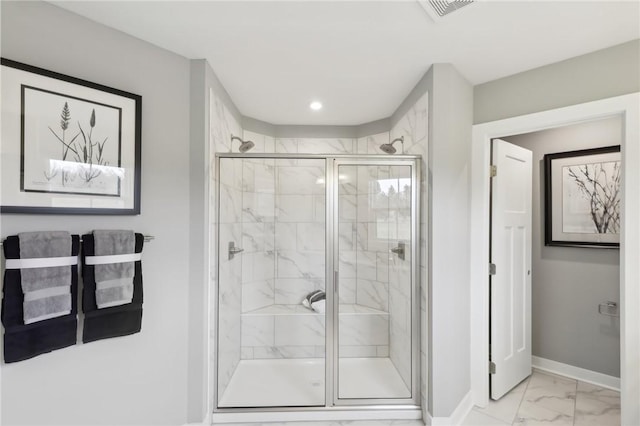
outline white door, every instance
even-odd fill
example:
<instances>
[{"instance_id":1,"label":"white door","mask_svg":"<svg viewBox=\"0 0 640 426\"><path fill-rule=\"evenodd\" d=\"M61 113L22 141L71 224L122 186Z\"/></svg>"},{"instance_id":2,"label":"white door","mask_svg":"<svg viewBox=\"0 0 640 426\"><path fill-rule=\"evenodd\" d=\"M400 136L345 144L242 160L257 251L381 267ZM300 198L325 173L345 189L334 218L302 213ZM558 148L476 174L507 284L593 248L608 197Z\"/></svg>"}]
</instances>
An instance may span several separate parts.
<instances>
[{"instance_id":1,"label":"white door","mask_svg":"<svg viewBox=\"0 0 640 426\"><path fill-rule=\"evenodd\" d=\"M490 377L492 399L498 399L531 374L531 265L532 191L532 155L530 151L501 140L493 140L492 161L497 170L492 180L491 248L491 263L495 265L495 275L491 275L491 335L490 356L496 370Z\"/></svg>"}]
</instances>

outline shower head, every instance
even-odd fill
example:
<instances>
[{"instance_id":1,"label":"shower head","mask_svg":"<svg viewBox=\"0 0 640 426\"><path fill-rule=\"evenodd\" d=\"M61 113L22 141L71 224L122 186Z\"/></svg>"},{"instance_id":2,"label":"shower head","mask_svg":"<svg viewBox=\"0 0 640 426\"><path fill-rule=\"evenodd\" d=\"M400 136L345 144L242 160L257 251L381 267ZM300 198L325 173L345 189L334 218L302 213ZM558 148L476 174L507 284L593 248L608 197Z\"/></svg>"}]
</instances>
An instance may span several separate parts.
<instances>
[{"instance_id":1,"label":"shower head","mask_svg":"<svg viewBox=\"0 0 640 426\"><path fill-rule=\"evenodd\" d=\"M384 153L389 154L395 154L397 151L395 147L392 147L394 143L400 141L403 145L404 141L404 136L399 137L393 140L389 143L383 144L379 147Z\"/></svg>"},{"instance_id":2,"label":"shower head","mask_svg":"<svg viewBox=\"0 0 640 426\"><path fill-rule=\"evenodd\" d=\"M254 147L255 145L253 141L249 140L245 141L240 138L236 136L231 135L231 141L232 143L235 139L236 140L240 141L239 151L240 153L244 153L248 151Z\"/></svg>"},{"instance_id":3,"label":"shower head","mask_svg":"<svg viewBox=\"0 0 640 426\"><path fill-rule=\"evenodd\" d=\"M240 146L239 147L239 152L244 153L250 150L251 149L255 146L254 142L253 142L249 140L247 141L242 141Z\"/></svg>"},{"instance_id":4,"label":"shower head","mask_svg":"<svg viewBox=\"0 0 640 426\"><path fill-rule=\"evenodd\" d=\"M391 143L381 144L380 148L384 153L388 154L392 154L396 153L396 149L390 144Z\"/></svg>"}]
</instances>

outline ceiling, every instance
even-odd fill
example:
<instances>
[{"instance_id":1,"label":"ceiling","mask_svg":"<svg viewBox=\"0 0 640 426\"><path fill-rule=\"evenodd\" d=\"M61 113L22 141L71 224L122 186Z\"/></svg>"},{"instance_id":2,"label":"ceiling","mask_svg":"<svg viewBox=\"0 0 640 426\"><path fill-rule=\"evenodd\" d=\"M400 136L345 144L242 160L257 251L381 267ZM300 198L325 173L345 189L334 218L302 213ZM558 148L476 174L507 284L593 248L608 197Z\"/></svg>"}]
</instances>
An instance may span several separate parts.
<instances>
[{"instance_id":1,"label":"ceiling","mask_svg":"<svg viewBox=\"0 0 640 426\"><path fill-rule=\"evenodd\" d=\"M415 0L377 1L237 1L51 1L57 5L191 59L206 58L243 115L275 124L305 124L350 125L365 123L390 116L433 63L451 63L474 85L632 40L640 38L640 3L636 1L478 1L435 22ZM308 104L318 99L325 105L321 111L311 111Z\"/></svg>"}]
</instances>

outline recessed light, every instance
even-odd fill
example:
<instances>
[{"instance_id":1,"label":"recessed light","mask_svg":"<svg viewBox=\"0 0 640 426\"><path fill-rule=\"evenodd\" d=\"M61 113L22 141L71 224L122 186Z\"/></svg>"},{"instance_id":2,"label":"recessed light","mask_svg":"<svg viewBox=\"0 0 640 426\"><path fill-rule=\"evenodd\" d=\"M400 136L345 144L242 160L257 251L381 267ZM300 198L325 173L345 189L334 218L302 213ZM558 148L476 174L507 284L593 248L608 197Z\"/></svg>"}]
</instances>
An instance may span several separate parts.
<instances>
[{"instance_id":1,"label":"recessed light","mask_svg":"<svg viewBox=\"0 0 640 426\"><path fill-rule=\"evenodd\" d=\"M317 111L321 109L322 109L322 103L318 101L312 101L309 106L312 110Z\"/></svg>"}]
</instances>

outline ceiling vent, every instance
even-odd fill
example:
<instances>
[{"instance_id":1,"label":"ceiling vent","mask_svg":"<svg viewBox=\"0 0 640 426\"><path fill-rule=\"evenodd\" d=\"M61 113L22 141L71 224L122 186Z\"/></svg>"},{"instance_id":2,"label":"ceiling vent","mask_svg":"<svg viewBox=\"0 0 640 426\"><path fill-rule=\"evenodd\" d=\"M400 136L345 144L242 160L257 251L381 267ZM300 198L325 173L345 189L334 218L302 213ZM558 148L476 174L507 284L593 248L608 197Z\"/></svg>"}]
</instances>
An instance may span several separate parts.
<instances>
[{"instance_id":1,"label":"ceiling vent","mask_svg":"<svg viewBox=\"0 0 640 426\"><path fill-rule=\"evenodd\" d=\"M466 6L471 4L476 0L417 0L435 22Z\"/></svg>"}]
</instances>

